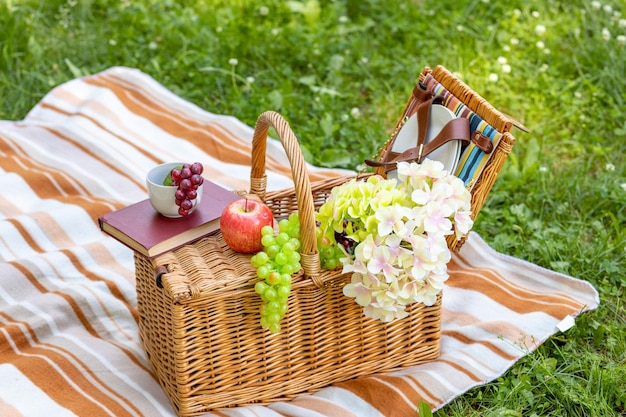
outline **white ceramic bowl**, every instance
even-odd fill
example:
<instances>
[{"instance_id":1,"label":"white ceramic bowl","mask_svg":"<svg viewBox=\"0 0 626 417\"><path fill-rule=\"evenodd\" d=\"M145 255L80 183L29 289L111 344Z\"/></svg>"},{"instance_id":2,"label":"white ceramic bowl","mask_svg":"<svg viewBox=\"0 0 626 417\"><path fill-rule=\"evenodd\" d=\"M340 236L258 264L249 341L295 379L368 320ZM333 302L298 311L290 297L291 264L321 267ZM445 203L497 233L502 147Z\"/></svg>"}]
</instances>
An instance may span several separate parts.
<instances>
[{"instance_id":1,"label":"white ceramic bowl","mask_svg":"<svg viewBox=\"0 0 626 417\"><path fill-rule=\"evenodd\" d=\"M164 216L172 218L178 218L182 217L178 212L178 207L175 202L175 198L176 186L164 186L163 182L167 175L174 167L183 165L183 163L177 162L172 162L159 165L151 169L146 176L146 184L150 203L157 212ZM203 184L198 187L198 195L190 212L193 212L201 200Z\"/></svg>"}]
</instances>

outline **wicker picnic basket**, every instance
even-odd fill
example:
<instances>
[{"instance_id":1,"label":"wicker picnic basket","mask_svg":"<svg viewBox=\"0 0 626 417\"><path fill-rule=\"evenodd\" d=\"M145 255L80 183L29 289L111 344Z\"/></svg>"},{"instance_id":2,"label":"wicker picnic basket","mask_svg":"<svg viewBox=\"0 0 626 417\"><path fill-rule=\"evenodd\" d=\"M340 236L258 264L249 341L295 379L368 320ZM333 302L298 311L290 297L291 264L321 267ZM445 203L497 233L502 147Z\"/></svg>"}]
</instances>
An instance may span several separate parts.
<instances>
[{"instance_id":1,"label":"wicker picnic basket","mask_svg":"<svg viewBox=\"0 0 626 417\"><path fill-rule=\"evenodd\" d=\"M194 243L152 259L135 255L140 336L156 376L179 416L196 416L214 409L271 402L313 392L337 382L418 364L439 356L441 321L441 294L432 307L418 303L407 307L408 317L387 323L365 317L361 306L342 294L342 287L350 281L350 274L342 274L340 270L321 270L316 241L314 212L326 200L332 188L355 177L340 177L311 183L296 137L285 120L277 113L265 112L257 120L253 139L250 193L257 195L271 208L277 218L284 217L297 210L301 221L302 270L294 275L287 316L283 319L281 332L276 334L263 330L259 323L260 297L253 291L257 273L250 263L250 256L233 252L225 243L219 231ZM265 156L267 135L270 127L274 128L282 143L291 165L294 188L266 193ZM484 177L480 186L474 187L473 193L488 192L493 180ZM494 177L501 164L499 160L491 163L498 165L487 172ZM476 204L481 204L485 197L479 196Z\"/></svg>"}]
</instances>

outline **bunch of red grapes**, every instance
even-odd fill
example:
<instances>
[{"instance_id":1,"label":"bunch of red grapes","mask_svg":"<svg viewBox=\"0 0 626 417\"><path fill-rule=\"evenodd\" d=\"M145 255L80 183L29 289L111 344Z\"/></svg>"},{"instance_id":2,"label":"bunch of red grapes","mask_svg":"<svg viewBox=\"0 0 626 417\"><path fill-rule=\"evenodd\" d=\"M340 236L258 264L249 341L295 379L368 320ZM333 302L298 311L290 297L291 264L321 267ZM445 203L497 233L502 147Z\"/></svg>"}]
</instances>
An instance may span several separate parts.
<instances>
[{"instance_id":1,"label":"bunch of red grapes","mask_svg":"<svg viewBox=\"0 0 626 417\"><path fill-rule=\"evenodd\" d=\"M171 185L178 187L175 193L175 200L178 207L178 213L182 216L187 216L194 205L194 201L198 195L198 188L203 182L202 171L203 173L203 165L199 162L195 162L191 164L184 164L179 167L173 168L170 173L171 181Z\"/></svg>"}]
</instances>

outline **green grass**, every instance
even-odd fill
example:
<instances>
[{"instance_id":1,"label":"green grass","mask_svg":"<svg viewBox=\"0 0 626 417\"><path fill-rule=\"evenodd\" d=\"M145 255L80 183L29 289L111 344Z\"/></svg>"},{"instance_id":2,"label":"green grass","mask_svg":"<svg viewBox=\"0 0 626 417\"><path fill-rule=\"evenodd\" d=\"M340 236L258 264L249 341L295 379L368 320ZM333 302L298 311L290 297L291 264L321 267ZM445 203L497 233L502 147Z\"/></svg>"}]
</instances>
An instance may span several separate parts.
<instances>
[{"instance_id":1,"label":"green grass","mask_svg":"<svg viewBox=\"0 0 626 417\"><path fill-rule=\"evenodd\" d=\"M494 382L472 390L434 414L438 416L617 416L626 413L626 315L623 303L626 283L626 50L626 3L604 3L598 11L590 1L519 1L315 0L115 1L3 0L0 5L0 119L20 120L52 87L75 77L119 65L140 68L179 95L212 112L230 114L251 125L263 110L279 110L291 122L309 162L325 166L355 167L378 150L401 111L421 68L443 64L498 108L522 121L532 133L514 132L519 141L474 228L497 250L591 282L601 293L601 307L581 316L573 329L553 337Z\"/></svg>"}]
</instances>

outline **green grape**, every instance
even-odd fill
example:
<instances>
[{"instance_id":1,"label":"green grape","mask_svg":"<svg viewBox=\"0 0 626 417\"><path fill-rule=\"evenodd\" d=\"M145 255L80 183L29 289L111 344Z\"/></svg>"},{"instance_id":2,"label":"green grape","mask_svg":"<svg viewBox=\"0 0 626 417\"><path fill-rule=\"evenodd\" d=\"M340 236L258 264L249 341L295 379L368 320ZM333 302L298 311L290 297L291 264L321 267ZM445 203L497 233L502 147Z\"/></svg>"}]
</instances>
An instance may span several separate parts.
<instances>
[{"instance_id":1,"label":"green grape","mask_svg":"<svg viewBox=\"0 0 626 417\"><path fill-rule=\"evenodd\" d=\"M255 285L255 292L260 295L261 295L267 290L268 286L264 281L258 281Z\"/></svg>"},{"instance_id":2,"label":"green grape","mask_svg":"<svg viewBox=\"0 0 626 417\"><path fill-rule=\"evenodd\" d=\"M282 232L288 232L291 228L291 226L288 219L283 219L279 221L279 231Z\"/></svg>"},{"instance_id":3,"label":"green grape","mask_svg":"<svg viewBox=\"0 0 626 417\"><path fill-rule=\"evenodd\" d=\"M271 271L271 269L269 265L267 264L263 265L262 265L257 268L257 274L258 278L262 279L266 279L269 275Z\"/></svg>"},{"instance_id":4,"label":"green grape","mask_svg":"<svg viewBox=\"0 0 626 417\"><path fill-rule=\"evenodd\" d=\"M267 253L263 251L261 251L254 255L257 259L257 264L258 262L259 266L264 265L269 261L269 257Z\"/></svg>"},{"instance_id":5,"label":"green grape","mask_svg":"<svg viewBox=\"0 0 626 417\"><path fill-rule=\"evenodd\" d=\"M281 279L281 273L280 273L276 271L271 271L273 272L270 272L265 280L266 283L271 286L279 284Z\"/></svg>"},{"instance_id":6,"label":"green grape","mask_svg":"<svg viewBox=\"0 0 626 417\"><path fill-rule=\"evenodd\" d=\"M287 263L281 266L280 267L280 271L281 275L290 275L298 271L295 269L293 264Z\"/></svg>"},{"instance_id":7,"label":"green grape","mask_svg":"<svg viewBox=\"0 0 626 417\"><path fill-rule=\"evenodd\" d=\"M262 298L268 301L272 301L276 300L277 296L277 293L273 286L270 286L270 287L266 289L262 296Z\"/></svg>"},{"instance_id":8,"label":"green grape","mask_svg":"<svg viewBox=\"0 0 626 417\"><path fill-rule=\"evenodd\" d=\"M330 259L326 259L324 264L323 267L324 269L329 270L333 270L337 268L338 266L338 264L336 260L332 258Z\"/></svg>"},{"instance_id":9,"label":"green grape","mask_svg":"<svg viewBox=\"0 0 626 417\"><path fill-rule=\"evenodd\" d=\"M288 310L288 304L289 303L285 302L281 304L280 303L279 310L278 310L281 317L284 317L286 313Z\"/></svg>"},{"instance_id":10,"label":"green grape","mask_svg":"<svg viewBox=\"0 0 626 417\"><path fill-rule=\"evenodd\" d=\"M273 322L269 324L268 328L271 333L276 334L280 332L281 328L281 326L279 322Z\"/></svg>"},{"instance_id":11,"label":"green grape","mask_svg":"<svg viewBox=\"0 0 626 417\"><path fill-rule=\"evenodd\" d=\"M289 297L291 290L291 288L287 286L279 285L277 287L277 294L280 300L281 299L286 299Z\"/></svg>"},{"instance_id":12,"label":"green grape","mask_svg":"<svg viewBox=\"0 0 626 417\"><path fill-rule=\"evenodd\" d=\"M301 242L299 238L299 237L293 237L290 239L290 243L293 247L295 251L298 251L301 247ZM299 234L297 235L299 236Z\"/></svg>"},{"instance_id":13,"label":"green grape","mask_svg":"<svg viewBox=\"0 0 626 417\"><path fill-rule=\"evenodd\" d=\"M291 287L292 279L291 274L281 274L279 284L283 286L287 286Z\"/></svg>"},{"instance_id":14,"label":"green grape","mask_svg":"<svg viewBox=\"0 0 626 417\"><path fill-rule=\"evenodd\" d=\"M266 315L270 313L277 313L280 311L281 307L281 303L275 300L273 300L266 304L266 310L265 308L266 314Z\"/></svg>"},{"instance_id":15,"label":"green grape","mask_svg":"<svg viewBox=\"0 0 626 417\"><path fill-rule=\"evenodd\" d=\"M276 236L275 240L278 245L282 246L286 244L290 239L290 235L286 232L281 232Z\"/></svg>"},{"instance_id":16,"label":"green grape","mask_svg":"<svg viewBox=\"0 0 626 417\"><path fill-rule=\"evenodd\" d=\"M277 265L283 266L284 265L288 262L288 258L286 254L284 252L280 252L276 254L274 261L275 261Z\"/></svg>"},{"instance_id":17,"label":"green grape","mask_svg":"<svg viewBox=\"0 0 626 417\"><path fill-rule=\"evenodd\" d=\"M268 255L269 259L273 261L276 256L280 251L281 249L279 245L275 244L265 248L265 253Z\"/></svg>"},{"instance_id":18,"label":"green grape","mask_svg":"<svg viewBox=\"0 0 626 417\"><path fill-rule=\"evenodd\" d=\"M288 262L293 263L299 262L301 259L301 255L297 252L293 251L295 252L291 252L288 256Z\"/></svg>"},{"instance_id":19,"label":"green grape","mask_svg":"<svg viewBox=\"0 0 626 417\"><path fill-rule=\"evenodd\" d=\"M253 255L250 259L251 264L256 270L259 280L254 287L256 293L261 297L262 303L260 309L260 323L262 327L273 333L279 332L281 328L280 322L287 312L292 286L292 275L301 269L301 256L299 252L301 248L299 215L295 212L290 214L288 218L280 220L277 224L277 228L267 226L262 229L262 238L263 250Z\"/></svg>"},{"instance_id":20,"label":"green grape","mask_svg":"<svg viewBox=\"0 0 626 417\"><path fill-rule=\"evenodd\" d=\"M261 242L264 247L268 247L274 245L276 242L275 236L266 234L264 235L262 235Z\"/></svg>"}]
</instances>

